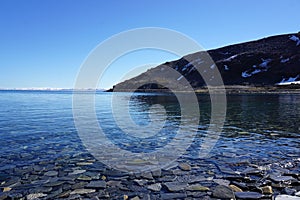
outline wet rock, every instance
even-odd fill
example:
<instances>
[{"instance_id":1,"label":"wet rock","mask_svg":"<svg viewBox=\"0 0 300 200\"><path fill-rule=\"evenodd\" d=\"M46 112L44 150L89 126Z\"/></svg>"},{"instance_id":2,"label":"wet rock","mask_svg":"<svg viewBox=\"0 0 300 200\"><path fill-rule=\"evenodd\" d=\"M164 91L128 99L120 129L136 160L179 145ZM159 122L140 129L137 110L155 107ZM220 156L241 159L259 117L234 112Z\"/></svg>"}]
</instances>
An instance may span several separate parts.
<instances>
[{"instance_id":1,"label":"wet rock","mask_svg":"<svg viewBox=\"0 0 300 200\"><path fill-rule=\"evenodd\" d=\"M89 176L85 175L81 175L76 179L86 181L90 181L93 179Z\"/></svg>"},{"instance_id":2,"label":"wet rock","mask_svg":"<svg viewBox=\"0 0 300 200\"><path fill-rule=\"evenodd\" d=\"M81 174L87 171L85 170L75 170L72 172L68 174L70 175L74 175Z\"/></svg>"},{"instance_id":3,"label":"wet rock","mask_svg":"<svg viewBox=\"0 0 300 200\"><path fill-rule=\"evenodd\" d=\"M153 179L152 173L150 172L145 172L141 173L140 177L141 175L141 177L146 179L151 180Z\"/></svg>"},{"instance_id":4,"label":"wet rock","mask_svg":"<svg viewBox=\"0 0 300 200\"><path fill-rule=\"evenodd\" d=\"M12 188L8 187L4 187L3 190L3 192L8 192L12 190Z\"/></svg>"},{"instance_id":5,"label":"wet rock","mask_svg":"<svg viewBox=\"0 0 300 200\"><path fill-rule=\"evenodd\" d=\"M178 166L181 170L186 171L190 171L191 170L191 166L189 164L185 163L180 163Z\"/></svg>"},{"instance_id":6,"label":"wet rock","mask_svg":"<svg viewBox=\"0 0 300 200\"><path fill-rule=\"evenodd\" d=\"M167 188L169 191L174 192L186 190L184 189L187 187L187 183L173 182L168 182L164 183L164 184Z\"/></svg>"},{"instance_id":7,"label":"wet rock","mask_svg":"<svg viewBox=\"0 0 300 200\"><path fill-rule=\"evenodd\" d=\"M57 188L56 190L52 191L51 192L47 197L47 199L54 199L54 197L55 197L62 193L63 192L62 187Z\"/></svg>"},{"instance_id":8,"label":"wet rock","mask_svg":"<svg viewBox=\"0 0 300 200\"><path fill-rule=\"evenodd\" d=\"M281 176L271 175L270 178L271 180L278 183L279 182L285 182L295 180L292 176Z\"/></svg>"},{"instance_id":9,"label":"wet rock","mask_svg":"<svg viewBox=\"0 0 300 200\"><path fill-rule=\"evenodd\" d=\"M230 182L230 181L223 179L213 179L213 182L217 183L219 185L229 186Z\"/></svg>"},{"instance_id":10,"label":"wet rock","mask_svg":"<svg viewBox=\"0 0 300 200\"><path fill-rule=\"evenodd\" d=\"M233 192L231 188L223 185L220 185L216 186L214 190L212 192L212 196L216 198L227 199L234 199L235 197Z\"/></svg>"},{"instance_id":11,"label":"wet rock","mask_svg":"<svg viewBox=\"0 0 300 200\"><path fill-rule=\"evenodd\" d=\"M261 172L261 170L257 168L247 167L249 168L246 168L243 172L242 170L241 174L246 175L253 175L254 173L254 175L262 173Z\"/></svg>"},{"instance_id":12,"label":"wet rock","mask_svg":"<svg viewBox=\"0 0 300 200\"><path fill-rule=\"evenodd\" d=\"M245 199L249 200L252 199L260 199L262 196L263 195L257 192L235 192L235 196L239 199Z\"/></svg>"},{"instance_id":13,"label":"wet rock","mask_svg":"<svg viewBox=\"0 0 300 200\"><path fill-rule=\"evenodd\" d=\"M294 194L299 197L300 197L300 191L299 191Z\"/></svg>"},{"instance_id":14,"label":"wet rock","mask_svg":"<svg viewBox=\"0 0 300 200\"><path fill-rule=\"evenodd\" d=\"M79 162L75 164L78 166L84 166L91 165L94 163L92 162Z\"/></svg>"},{"instance_id":15,"label":"wet rock","mask_svg":"<svg viewBox=\"0 0 300 200\"><path fill-rule=\"evenodd\" d=\"M46 176L57 176L58 174L58 172L56 171L49 171L44 174Z\"/></svg>"},{"instance_id":16,"label":"wet rock","mask_svg":"<svg viewBox=\"0 0 300 200\"><path fill-rule=\"evenodd\" d=\"M77 183L73 185L72 185L71 189L79 189L84 187L89 183L85 182L79 182Z\"/></svg>"},{"instance_id":17,"label":"wet rock","mask_svg":"<svg viewBox=\"0 0 300 200\"><path fill-rule=\"evenodd\" d=\"M187 194L185 193L162 193L161 195L161 199L179 199L186 198L187 196Z\"/></svg>"},{"instance_id":18,"label":"wet rock","mask_svg":"<svg viewBox=\"0 0 300 200\"><path fill-rule=\"evenodd\" d=\"M139 200L141 199L137 196L134 197L129 200Z\"/></svg>"},{"instance_id":19,"label":"wet rock","mask_svg":"<svg viewBox=\"0 0 300 200\"><path fill-rule=\"evenodd\" d=\"M273 194L273 191L271 186L265 186L260 188L263 194Z\"/></svg>"},{"instance_id":20,"label":"wet rock","mask_svg":"<svg viewBox=\"0 0 300 200\"><path fill-rule=\"evenodd\" d=\"M0 193L0 200L4 200L8 198L8 195L5 193Z\"/></svg>"},{"instance_id":21,"label":"wet rock","mask_svg":"<svg viewBox=\"0 0 300 200\"><path fill-rule=\"evenodd\" d=\"M156 184L152 184L147 187L149 190L157 192L161 190L162 186L160 183L154 183Z\"/></svg>"},{"instance_id":22,"label":"wet rock","mask_svg":"<svg viewBox=\"0 0 300 200\"><path fill-rule=\"evenodd\" d=\"M162 173L161 169L157 169L157 170L152 171L152 176L155 177L161 177Z\"/></svg>"},{"instance_id":23,"label":"wet rock","mask_svg":"<svg viewBox=\"0 0 300 200\"><path fill-rule=\"evenodd\" d=\"M300 200L300 197L287 195L279 195L275 197L275 200Z\"/></svg>"},{"instance_id":24,"label":"wet rock","mask_svg":"<svg viewBox=\"0 0 300 200\"><path fill-rule=\"evenodd\" d=\"M88 188L97 188L102 189L106 188L106 182L104 181L91 181L90 183L85 186Z\"/></svg>"},{"instance_id":25,"label":"wet rock","mask_svg":"<svg viewBox=\"0 0 300 200\"><path fill-rule=\"evenodd\" d=\"M71 191L72 190L68 190L64 192L63 192L56 197L60 198L66 198L70 195Z\"/></svg>"},{"instance_id":26,"label":"wet rock","mask_svg":"<svg viewBox=\"0 0 300 200\"><path fill-rule=\"evenodd\" d=\"M29 194L26 196L27 200L36 200L43 197L46 197L47 195L43 193L35 193L33 194Z\"/></svg>"},{"instance_id":27,"label":"wet rock","mask_svg":"<svg viewBox=\"0 0 300 200\"><path fill-rule=\"evenodd\" d=\"M232 184L236 185L237 186L243 190L248 190L249 189L247 185L245 183L233 181Z\"/></svg>"},{"instance_id":28,"label":"wet rock","mask_svg":"<svg viewBox=\"0 0 300 200\"><path fill-rule=\"evenodd\" d=\"M296 190L291 188L287 188L289 187L283 189L283 193L289 195L294 195L296 192Z\"/></svg>"},{"instance_id":29,"label":"wet rock","mask_svg":"<svg viewBox=\"0 0 300 200\"><path fill-rule=\"evenodd\" d=\"M243 192L243 190L235 185L229 185L230 188L235 192Z\"/></svg>"},{"instance_id":30,"label":"wet rock","mask_svg":"<svg viewBox=\"0 0 300 200\"><path fill-rule=\"evenodd\" d=\"M48 187L52 187L59 186L65 183L63 182L65 181L50 181L52 182L45 183L44 186Z\"/></svg>"},{"instance_id":31,"label":"wet rock","mask_svg":"<svg viewBox=\"0 0 300 200\"><path fill-rule=\"evenodd\" d=\"M119 186L121 183L121 181L117 181L111 180L112 181L108 181L107 184L108 186L112 187Z\"/></svg>"},{"instance_id":32,"label":"wet rock","mask_svg":"<svg viewBox=\"0 0 300 200\"><path fill-rule=\"evenodd\" d=\"M199 184L195 184L193 185L189 185L186 189L186 190L193 191L200 191L205 192L203 191L207 191L211 190L207 187L203 186Z\"/></svg>"},{"instance_id":33,"label":"wet rock","mask_svg":"<svg viewBox=\"0 0 300 200\"><path fill-rule=\"evenodd\" d=\"M70 193L71 195L74 194L86 194L93 193L97 190L93 189L77 189L75 190Z\"/></svg>"},{"instance_id":34,"label":"wet rock","mask_svg":"<svg viewBox=\"0 0 300 200\"><path fill-rule=\"evenodd\" d=\"M142 186L143 186L149 181L142 179L135 179L134 181L137 185Z\"/></svg>"}]
</instances>

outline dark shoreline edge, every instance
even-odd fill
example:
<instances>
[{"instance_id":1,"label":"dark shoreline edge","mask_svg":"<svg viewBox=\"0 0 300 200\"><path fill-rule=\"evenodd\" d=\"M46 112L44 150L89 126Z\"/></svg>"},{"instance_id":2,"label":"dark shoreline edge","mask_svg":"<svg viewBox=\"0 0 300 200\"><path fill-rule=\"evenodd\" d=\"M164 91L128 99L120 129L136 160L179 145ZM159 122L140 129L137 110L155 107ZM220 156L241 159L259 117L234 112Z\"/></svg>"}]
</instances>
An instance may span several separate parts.
<instances>
[{"instance_id":1,"label":"dark shoreline edge","mask_svg":"<svg viewBox=\"0 0 300 200\"><path fill-rule=\"evenodd\" d=\"M207 87L195 88L194 91L197 94L207 94L211 92L214 93L223 93L225 87L226 94L300 94L300 85L280 86L247 86L240 85L236 86L214 87L210 87L210 91ZM168 89L136 89L135 92L148 93L171 93L173 92ZM133 90L132 89L128 89L116 90L110 89L105 91L106 92L132 92ZM190 93L187 91L177 91L175 92L184 93Z\"/></svg>"}]
</instances>

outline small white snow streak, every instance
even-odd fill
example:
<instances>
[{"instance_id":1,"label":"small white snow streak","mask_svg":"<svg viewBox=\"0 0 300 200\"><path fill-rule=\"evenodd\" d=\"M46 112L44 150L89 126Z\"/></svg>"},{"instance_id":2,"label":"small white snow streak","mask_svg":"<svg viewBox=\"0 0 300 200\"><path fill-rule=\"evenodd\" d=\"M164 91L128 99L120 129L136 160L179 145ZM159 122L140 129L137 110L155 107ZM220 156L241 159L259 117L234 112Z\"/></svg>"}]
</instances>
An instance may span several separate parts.
<instances>
[{"instance_id":1,"label":"small white snow streak","mask_svg":"<svg viewBox=\"0 0 300 200\"><path fill-rule=\"evenodd\" d=\"M281 61L281 63L285 63L289 61L290 59L291 58L287 58L285 59L281 59L280 63Z\"/></svg>"},{"instance_id":2,"label":"small white snow streak","mask_svg":"<svg viewBox=\"0 0 300 200\"><path fill-rule=\"evenodd\" d=\"M224 68L227 72L229 69L230 68L226 65L224 65Z\"/></svg>"},{"instance_id":3,"label":"small white snow streak","mask_svg":"<svg viewBox=\"0 0 300 200\"><path fill-rule=\"evenodd\" d=\"M260 64L259 65L260 68L259 68L255 65L252 66L253 69L245 70L247 71L242 72L242 77L245 78L251 77L253 75L258 74L258 73L267 71L269 68L268 63L269 63L273 60L269 59L262 59L263 62ZM254 71L252 70L255 69Z\"/></svg>"},{"instance_id":4,"label":"small white snow streak","mask_svg":"<svg viewBox=\"0 0 300 200\"><path fill-rule=\"evenodd\" d=\"M296 84L300 84L300 81L296 81L299 77L299 76L298 74L295 78L291 77L287 78L283 78L283 80L279 83L275 84L278 85L285 85Z\"/></svg>"},{"instance_id":5,"label":"small white snow streak","mask_svg":"<svg viewBox=\"0 0 300 200\"><path fill-rule=\"evenodd\" d=\"M223 60L223 61L228 62L229 62L236 58L238 55L232 55L234 56L230 56L229 58Z\"/></svg>"},{"instance_id":6,"label":"small white snow streak","mask_svg":"<svg viewBox=\"0 0 300 200\"><path fill-rule=\"evenodd\" d=\"M186 69L189 68L189 67L195 65L193 64L198 64L198 65L204 62L199 58L197 59L196 59L189 63L184 66L183 65L182 71L188 70Z\"/></svg>"},{"instance_id":7,"label":"small white snow streak","mask_svg":"<svg viewBox=\"0 0 300 200\"><path fill-rule=\"evenodd\" d=\"M299 37L298 37L294 35L292 35L289 39L296 42L296 46L300 45L300 41Z\"/></svg>"}]
</instances>

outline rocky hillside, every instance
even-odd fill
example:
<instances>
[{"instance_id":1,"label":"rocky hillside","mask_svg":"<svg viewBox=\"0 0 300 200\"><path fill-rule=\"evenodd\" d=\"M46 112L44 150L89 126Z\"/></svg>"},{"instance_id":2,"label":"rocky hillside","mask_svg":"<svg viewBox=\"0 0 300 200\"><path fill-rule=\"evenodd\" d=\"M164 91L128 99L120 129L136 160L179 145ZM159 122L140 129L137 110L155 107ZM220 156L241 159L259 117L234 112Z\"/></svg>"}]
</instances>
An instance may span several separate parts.
<instances>
[{"instance_id":1,"label":"rocky hillside","mask_svg":"<svg viewBox=\"0 0 300 200\"><path fill-rule=\"evenodd\" d=\"M159 89L166 88L156 81L161 80L169 76L169 71L165 67L170 67L180 73L176 81L180 81L184 77L193 88L200 88L207 85L212 81L212 86L220 83L214 83L214 73L209 74L210 78L204 80L199 71L204 74L209 72L209 70L217 67L225 85L243 85L264 86L283 85L289 83L300 83L300 32L297 33L273 36L254 41L232 45L208 51L208 53L216 65L212 65L202 57L207 53L203 52L198 52L184 57L176 61L168 62L151 69L144 73L136 77L118 84L114 86L115 90L124 90L138 88L147 90L152 89Z\"/></svg>"}]
</instances>

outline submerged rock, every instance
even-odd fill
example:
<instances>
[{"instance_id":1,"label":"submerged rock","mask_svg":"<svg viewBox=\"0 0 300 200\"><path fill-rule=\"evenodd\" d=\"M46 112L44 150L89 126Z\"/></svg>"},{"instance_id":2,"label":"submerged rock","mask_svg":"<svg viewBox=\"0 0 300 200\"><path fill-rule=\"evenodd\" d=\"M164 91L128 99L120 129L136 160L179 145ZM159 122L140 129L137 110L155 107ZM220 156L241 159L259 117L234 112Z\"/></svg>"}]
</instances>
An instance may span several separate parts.
<instances>
[{"instance_id":1,"label":"submerged rock","mask_svg":"<svg viewBox=\"0 0 300 200\"><path fill-rule=\"evenodd\" d=\"M257 199L260 199L262 196L263 195L257 192L235 192L235 196L239 199L248 199L246 200L255 199L253 200Z\"/></svg>"},{"instance_id":2,"label":"submerged rock","mask_svg":"<svg viewBox=\"0 0 300 200\"><path fill-rule=\"evenodd\" d=\"M231 188L223 185L220 185L216 186L214 190L212 192L212 196L216 198L227 199L234 199L235 197L233 192Z\"/></svg>"}]
</instances>

